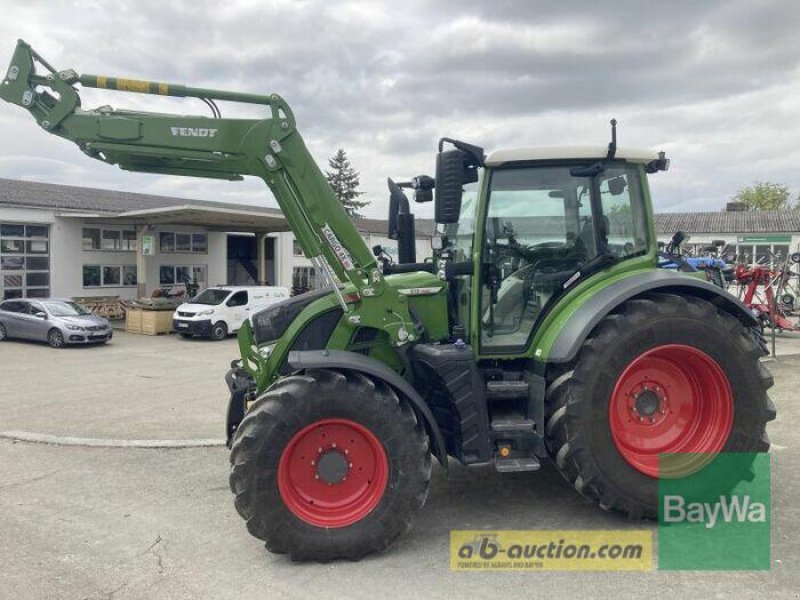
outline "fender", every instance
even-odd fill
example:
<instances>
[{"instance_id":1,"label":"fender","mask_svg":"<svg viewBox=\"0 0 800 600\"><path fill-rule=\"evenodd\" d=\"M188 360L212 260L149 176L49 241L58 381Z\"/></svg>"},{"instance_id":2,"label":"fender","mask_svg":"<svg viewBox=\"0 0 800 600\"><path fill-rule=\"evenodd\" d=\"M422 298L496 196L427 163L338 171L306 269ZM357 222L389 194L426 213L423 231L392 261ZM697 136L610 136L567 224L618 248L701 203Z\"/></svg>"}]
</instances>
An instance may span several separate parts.
<instances>
[{"instance_id":1,"label":"fender","mask_svg":"<svg viewBox=\"0 0 800 600\"><path fill-rule=\"evenodd\" d=\"M427 432L432 442L432 452L446 471L448 467L446 448L443 435L430 409L424 400L414 388L400 375L384 364L372 358L353 352L338 350L314 350L310 351L293 351L288 354L287 362L292 369L299 370L318 368L349 370L357 371L381 380L407 398L418 417L422 417Z\"/></svg>"},{"instance_id":2,"label":"fender","mask_svg":"<svg viewBox=\"0 0 800 600\"><path fill-rule=\"evenodd\" d=\"M693 277L666 270L650 270L619 281L599 291L582 304L569 318L553 343L547 358L548 362L568 362L574 359L586 338L598 323L621 303L646 292L663 292L678 291L682 294L690 294L707 300L738 319L746 326L760 327L759 322L747 307L737 298L709 282Z\"/></svg>"}]
</instances>

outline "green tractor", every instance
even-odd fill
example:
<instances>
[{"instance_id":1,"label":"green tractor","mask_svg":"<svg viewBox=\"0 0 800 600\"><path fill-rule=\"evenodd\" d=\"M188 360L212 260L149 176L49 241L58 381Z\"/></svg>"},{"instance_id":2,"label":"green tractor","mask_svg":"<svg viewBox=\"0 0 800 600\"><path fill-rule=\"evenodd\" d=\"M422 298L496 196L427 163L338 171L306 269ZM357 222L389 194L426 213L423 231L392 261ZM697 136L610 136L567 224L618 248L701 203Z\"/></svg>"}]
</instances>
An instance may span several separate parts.
<instances>
[{"instance_id":1,"label":"green tractor","mask_svg":"<svg viewBox=\"0 0 800 600\"><path fill-rule=\"evenodd\" d=\"M253 536L265 541L268 550L302 560L354 559L388 548L408 527L427 497L433 455L445 471L451 458L466 466L492 463L500 473L538 470L548 458L576 491L603 508L641 519L658 516L657 488L659 477L683 477L700 469L719 452L767 452L766 423L776 415L766 392L773 380L758 360L767 352L758 320L735 298L694 275L658 268L657 247L647 176L669 167L663 153L617 149L615 130L608 146L485 151L476 146L443 137L438 148L435 177L421 176L409 183L417 201L434 201L436 228L431 261L415 262L414 219L402 186L390 182L390 235L398 240L398 262L393 264L379 248L371 252L340 205L297 131L291 109L280 96L232 93L170 84L55 71L25 43L20 41L0 90L0 97L27 109L45 130L75 142L89 156L134 171L232 179L252 174L265 180L304 251L324 281L323 289L303 294L254 314L238 335L241 357L225 377L231 391L227 425L235 506ZM80 107L77 86L202 99L213 108L212 118ZM262 120L222 118L214 100L261 104L270 114ZM658 462L666 454L685 459Z\"/></svg>"}]
</instances>

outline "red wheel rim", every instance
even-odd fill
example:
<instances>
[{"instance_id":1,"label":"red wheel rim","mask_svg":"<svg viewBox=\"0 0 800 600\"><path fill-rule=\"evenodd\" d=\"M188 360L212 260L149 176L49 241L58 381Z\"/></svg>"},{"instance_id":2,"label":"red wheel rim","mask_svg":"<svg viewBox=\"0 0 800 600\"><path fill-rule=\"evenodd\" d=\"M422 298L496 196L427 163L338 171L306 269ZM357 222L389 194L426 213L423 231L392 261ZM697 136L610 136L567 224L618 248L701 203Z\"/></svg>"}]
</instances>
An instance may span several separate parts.
<instances>
[{"instance_id":1,"label":"red wheel rim","mask_svg":"<svg viewBox=\"0 0 800 600\"><path fill-rule=\"evenodd\" d=\"M377 437L362 425L347 419L324 419L311 424L294 435L284 450L278 468L278 488L285 505L298 518L312 525L331 528L346 527L366 517L377 505L383 496L388 480L389 467L386 452Z\"/></svg>"},{"instance_id":2,"label":"red wheel rim","mask_svg":"<svg viewBox=\"0 0 800 600\"><path fill-rule=\"evenodd\" d=\"M669 453L713 454L721 450L729 437L733 420L733 398L729 382L718 363L707 354L691 346L673 344L654 347L631 362L619 377L612 393L609 408L610 429L617 449L629 464L641 472L652 477L659 477L659 455ZM694 462L692 467L687 463L674 476L685 475L703 465ZM667 475L662 468L662 477Z\"/></svg>"}]
</instances>

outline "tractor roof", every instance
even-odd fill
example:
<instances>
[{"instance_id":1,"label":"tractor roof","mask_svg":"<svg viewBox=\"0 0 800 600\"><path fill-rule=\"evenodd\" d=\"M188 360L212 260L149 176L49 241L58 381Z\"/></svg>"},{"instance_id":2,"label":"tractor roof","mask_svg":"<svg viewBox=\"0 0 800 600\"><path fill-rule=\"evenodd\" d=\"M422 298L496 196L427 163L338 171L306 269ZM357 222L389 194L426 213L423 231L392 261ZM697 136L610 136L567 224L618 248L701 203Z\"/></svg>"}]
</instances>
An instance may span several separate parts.
<instances>
[{"instance_id":1,"label":"tractor roof","mask_svg":"<svg viewBox=\"0 0 800 600\"><path fill-rule=\"evenodd\" d=\"M486 166L498 166L505 163L523 161L554 160L583 159L604 159L608 153L608 145L595 145L593 146L573 146L525 148L498 150L489 153L485 162ZM619 147L616 153L616 158L638 163L646 164L658 158L658 152L648 149Z\"/></svg>"}]
</instances>

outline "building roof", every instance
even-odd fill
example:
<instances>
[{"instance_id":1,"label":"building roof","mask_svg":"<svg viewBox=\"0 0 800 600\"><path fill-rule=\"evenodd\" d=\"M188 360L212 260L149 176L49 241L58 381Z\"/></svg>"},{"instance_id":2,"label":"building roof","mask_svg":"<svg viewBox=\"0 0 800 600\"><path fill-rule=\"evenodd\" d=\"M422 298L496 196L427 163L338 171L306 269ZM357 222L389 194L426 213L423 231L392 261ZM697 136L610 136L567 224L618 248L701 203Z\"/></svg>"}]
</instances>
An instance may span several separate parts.
<instances>
[{"instance_id":1,"label":"building roof","mask_svg":"<svg viewBox=\"0 0 800 600\"><path fill-rule=\"evenodd\" d=\"M606 158L608 151L608 145L594 145L590 146L575 146L553 147L525 148L497 150L488 154L485 163L490 166L496 166L507 162L541 160L594 159L601 159ZM658 158L658 152L647 149L619 147L615 157L633 162L646 164Z\"/></svg>"},{"instance_id":2,"label":"building roof","mask_svg":"<svg viewBox=\"0 0 800 600\"><path fill-rule=\"evenodd\" d=\"M775 211L728 211L706 212L662 213L654 215L657 234L672 234L679 230L689 233L795 233L800 232L800 211L790 210L779 210Z\"/></svg>"},{"instance_id":3,"label":"building roof","mask_svg":"<svg viewBox=\"0 0 800 600\"><path fill-rule=\"evenodd\" d=\"M126 212L188 205L209 208L227 208L260 212L280 216L280 210L256 206L199 200L191 200L161 196L73 186L0 178L0 206L6 206L54 210L58 212L77 212L111 216Z\"/></svg>"},{"instance_id":4,"label":"building roof","mask_svg":"<svg viewBox=\"0 0 800 600\"><path fill-rule=\"evenodd\" d=\"M73 215L82 218L93 218L103 221L136 223L192 225L227 231L261 229L272 231L289 231L288 225L280 210L258 206L178 198L82 187L0 178L0 206L53 210L65 216ZM360 218L353 221L357 228L362 233L386 234L387 228L386 220ZM431 236L435 225L431 219L417 219L416 224L417 235Z\"/></svg>"}]
</instances>

